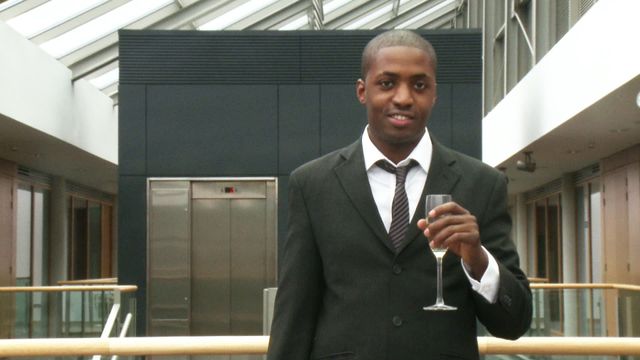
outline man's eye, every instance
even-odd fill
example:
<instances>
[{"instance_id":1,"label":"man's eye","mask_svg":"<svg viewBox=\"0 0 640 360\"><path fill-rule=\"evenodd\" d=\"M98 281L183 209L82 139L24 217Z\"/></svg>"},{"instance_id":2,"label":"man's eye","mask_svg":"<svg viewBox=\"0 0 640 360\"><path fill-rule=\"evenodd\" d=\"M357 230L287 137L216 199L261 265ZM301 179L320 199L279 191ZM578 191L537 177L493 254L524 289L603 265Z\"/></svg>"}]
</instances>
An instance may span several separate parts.
<instances>
[{"instance_id":1,"label":"man's eye","mask_svg":"<svg viewBox=\"0 0 640 360\"><path fill-rule=\"evenodd\" d=\"M414 85L415 88L419 90L423 90L427 88L427 84L424 82L416 82Z\"/></svg>"},{"instance_id":2,"label":"man's eye","mask_svg":"<svg viewBox=\"0 0 640 360\"><path fill-rule=\"evenodd\" d=\"M381 80L379 83L382 88L387 89L391 88L393 86L393 82L389 80Z\"/></svg>"}]
</instances>

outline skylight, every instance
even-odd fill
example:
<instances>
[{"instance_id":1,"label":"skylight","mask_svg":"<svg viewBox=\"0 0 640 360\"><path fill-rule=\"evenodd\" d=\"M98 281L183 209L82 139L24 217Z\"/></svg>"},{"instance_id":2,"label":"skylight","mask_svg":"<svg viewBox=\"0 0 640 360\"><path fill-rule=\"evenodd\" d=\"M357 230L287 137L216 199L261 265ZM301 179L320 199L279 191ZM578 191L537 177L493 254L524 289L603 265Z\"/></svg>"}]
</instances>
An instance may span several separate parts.
<instances>
[{"instance_id":1,"label":"skylight","mask_svg":"<svg viewBox=\"0 0 640 360\"><path fill-rule=\"evenodd\" d=\"M424 18L437 12L447 6L453 5L456 0L447 0L431 8L416 16L415 16L408 20L402 23L395 27L397 29L401 29L405 28L418 21Z\"/></svg>"},{"instance_id":2,"label":"skylight","mask_svg":"<svg viewBox=\"0 0 640 360\"><path fill-rule=\"evenodd\" d=\"M277 29L280 30L284 31L291 30L297 30L299 29L308 23L308 16L305 14L301 16L286 24L279 28Z\"/></svg>"},{"instance_id":3,"label":"skylight","mask_svg":"<svg viewBox=\"0 0 640 360\"><path fill-rule=\"evenodd\" d=\"M108 0L85 0L81 1L73 0L52 0L27 12L8 20L7 23L18 32L27 38L31 38L41 33L65 22L107 1Z\"/></svg>"},{"instance_id":4,"label":"skylight","mask_svg":"<svg viewBox=\"0 0 640 360\"><path fill-rule=\"evenodd\" d=\"M362 28L366 24L383 15L392 11L393 4L388 4L362 18L361 18L343 28L347 30L352 30Z\"/></svg>"},{"instance_id":5,"label":"skylight","mask_svg":"<svg viewBox=\"0 0 640 360\"><path fill-rule=\"evenodd\" d=\"M323 6L323 11L325 16L330 13L343 6L347 4L350 0L335 0L330 2Z\"/></svg>"},{"instance_id":6,"label":"skylight","mask_svg":"<svg viewBox=\"0 0 640 360\"><path fill-rule=\"evenodd\" d=\"M229 11L198 27L199 30L221 30L261 10L275 2L277 0L251 0Z\"/></svg>"},{"instance_id":7,"label":"skylight","mask_svg":"<svg viewBox=\"0 0 640 360\"><path fill-rule=\"evenodd\" d=\"M2 11L10 7L23 1L24 0L8 0L0 4L0 11Z\"/></svg>"},{"instance_id":8,"label":"skylight","mask_svg":"<svg viewBox=\"0 0 640 360\"><path fill-rule=\"evenodd\" d=\"M91 84L101 90L102 90L116 83L119 79L119 67L116 68L101 75L89 81Z\"/></svg>"},{"instance_id":9,"label":"skylight","mask_svg":"<svg viewBox=\"0 0 640 360\"><path fill-rule=\"evenodd\" d=\"M308 24L308 18L307 14L305 14L287 23L278 29L282 31L293 30L297 30ZM325 18L332 12L349 3L350 0L335 0L330 2L323 6L323 13Z\"/></svg>"},{"instance_id":10,"label":"skylight","mask_svg":"<svg viewBox=\"0 0 640 360\"><path fill-rule=\"evenodd\" d=\"M148 15L173 2L173 0L134 0L105 14L77 27L72 30L42 44L41 48L51 55L56 58L60 58L72 52L120 29Z\"/></svg>"}]
</instances>

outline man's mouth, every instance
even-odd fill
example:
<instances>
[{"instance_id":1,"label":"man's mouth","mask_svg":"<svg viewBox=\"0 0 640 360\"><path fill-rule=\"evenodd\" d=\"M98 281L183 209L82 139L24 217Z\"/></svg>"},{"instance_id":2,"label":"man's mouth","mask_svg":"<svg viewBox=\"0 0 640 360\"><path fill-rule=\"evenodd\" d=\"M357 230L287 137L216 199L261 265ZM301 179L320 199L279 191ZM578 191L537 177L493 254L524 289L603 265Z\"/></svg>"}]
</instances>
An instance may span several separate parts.
<instances>
[{"instance_id":1,"label":"man's mouth","mask_svg":"<svg viewBox=\"0 0 640 360\"><path fill-rule=\"evenodd\" d=\"M393 125L396 126L400 127L405 126L412 122L413 118L413 116L406 114L394 113L390 113L388 117Z\"/></svg>"}]
</instances>

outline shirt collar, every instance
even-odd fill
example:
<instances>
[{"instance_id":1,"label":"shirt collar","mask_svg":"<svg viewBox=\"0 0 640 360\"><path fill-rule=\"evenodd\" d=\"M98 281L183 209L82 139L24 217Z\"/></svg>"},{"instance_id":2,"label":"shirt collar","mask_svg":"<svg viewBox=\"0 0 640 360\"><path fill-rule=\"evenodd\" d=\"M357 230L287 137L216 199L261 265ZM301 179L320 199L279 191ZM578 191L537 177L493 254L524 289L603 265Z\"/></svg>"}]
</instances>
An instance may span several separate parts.
<instances>
[{"instance_id":1,"label":"shirt collar","mask_svg":"<svg viewBox=\"0 0 640 360\"><path fill-rule=\"evenodd\" d=\"M425 133L417 145L409 155L407 158L398 163L398 166L403 166L408 164L409 160L414 159L425 172L427 172L430 165L432 150L432 143L428 132L425 128ZM362 136L362 143L365 167L368 172L377 161L382 159L388 161L393 164L393 162L386 157L373 143L370 138L368 132L368 125L367 125Z\"/></svg>"}]
</instances>

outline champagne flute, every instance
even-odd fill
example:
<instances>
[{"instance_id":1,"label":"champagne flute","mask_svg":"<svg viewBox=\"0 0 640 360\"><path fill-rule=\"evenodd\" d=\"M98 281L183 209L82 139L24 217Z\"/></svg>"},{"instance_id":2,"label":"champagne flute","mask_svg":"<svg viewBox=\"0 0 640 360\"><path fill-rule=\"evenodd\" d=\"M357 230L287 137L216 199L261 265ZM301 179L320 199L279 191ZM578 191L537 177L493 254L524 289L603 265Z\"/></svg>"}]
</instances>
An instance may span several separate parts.
<instances>
[{"instance_id":1,"label":"champagne flute","mask_svg":"<svg viewBox=\"0 0 640 360\"><path fill-rule=\"evenodd\" d=\"M431 250L435 256L437 261L437 294L436 303L432 305L422 308L425 310L433 310L437 311L448 310L457 310L457 307L446 305L444 302L442 292L442 260L448 249L445 247L431 247ZM447 194L430 194L426 196L425 205L426 214L429 224L437 220L437 218L430 218L428 214L434 208L445 203L453 201L451 195Z\"/></svg>"}]
</instances>

